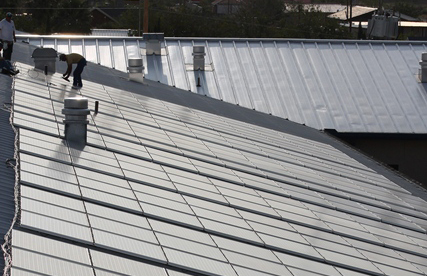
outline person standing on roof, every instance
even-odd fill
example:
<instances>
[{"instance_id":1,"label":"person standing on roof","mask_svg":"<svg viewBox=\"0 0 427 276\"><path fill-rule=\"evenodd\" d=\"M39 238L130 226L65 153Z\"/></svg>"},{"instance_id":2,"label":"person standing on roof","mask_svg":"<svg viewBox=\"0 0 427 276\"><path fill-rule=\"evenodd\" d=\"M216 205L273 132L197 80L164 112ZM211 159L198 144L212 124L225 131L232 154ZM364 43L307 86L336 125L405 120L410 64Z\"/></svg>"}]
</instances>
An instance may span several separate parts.
<instances>
[{"instance_id":1,"label":"person standing on roof","mask_svg":"<svg viewBox=\"0 0 427 276\"><path fill-rule=\"evenodd\" d=\"M63 54L62 53L59 57L61 61L65 61L68 65L67 70L63 75L63 78L68 81L68 79L71 73L72 69L72 64L77 64L77 66L74 71L73 74L73 89L78 89L83 87L81 75L85 66L87 65L86 59L82 56L79 54L75 53L71 53L67 55Z\"/></svg>"},{"instance_id":2,"label":"person standing on roof","mask_svg":"<svg viewBox=\"0 0 427 276\"><path fill-rule=\"evenodd\" d=\"M11 76L15 75L19 73L19 70L14 70L12 64L11 65L10 61L6 60L2 57L0 55L0 73L5 74ZM0 52L3 48L3 45L0 41Z\"/></svg>"},{"instance_id":3,"label":"person standing on roof","mask_svg":"<svg viewBox=\"0 0 427 276\"><path fill-rule=\"evenodd\" d=\"M5 60L11 60L12 53L13 51L13 43L16 42L15 30L15 26L13 21L12 18L12 13L8 12L5 18L1 21L0 22L0 41L2 41L3 45L3 56Z\"/></svg>"}]
</instances>

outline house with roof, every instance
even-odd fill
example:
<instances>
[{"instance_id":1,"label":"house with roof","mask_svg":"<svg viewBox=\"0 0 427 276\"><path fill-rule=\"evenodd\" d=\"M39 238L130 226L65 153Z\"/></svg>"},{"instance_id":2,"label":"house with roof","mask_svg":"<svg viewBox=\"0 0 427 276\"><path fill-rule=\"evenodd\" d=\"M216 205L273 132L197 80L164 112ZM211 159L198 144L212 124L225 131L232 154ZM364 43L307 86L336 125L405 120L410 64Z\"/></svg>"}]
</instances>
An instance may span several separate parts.
<instances>
[{"instance_id":1,"label":"house with roof","mask_svg":"<svg viewBox=\"0 0 427 276\"><path fill-rule=\"evenodd\" d=\"M403 21L399 22L399 32L403 35L407 36L409 40L427 40L427 22L417 22L419 21L413 22L406 21Z\"/></svg>"},{"instance_id":2,"label":"house with roof","mask_svg":"<svg viewBox=\"0 0 427 276\"><path fill-rule=\"evenodd\" d=\"M409 40L414 40L423 41L427 40L427 22L413 21L399 21L398 24L397 29L398 27L398 33L399 37L408 39ZM353 27L355 31L359 28L362 28L365 33L368 28L369 24L366 20L366 22L352 22L352 29Z\"/></svg>"},{"instance_id":3,"label":"house with roof","mask_svg":"<svg viewBox=\"0 0 427 276\"><path fill-rule=\"evenodd\" d=\"M239 8L242 3L242 0L216 0L211 3L211 4L213 8L213 12L216 14L233 14L237 12Z\"/></svg>"},{"instance_id":4,"label":"house with roof","mask_svg":"<svg viewBox=\"0 0 427 276\"><path fill-rule=\"evenodd\" d=\"M376 8L356 5L351 7L351 11L349 7L345 7L345 8L330 15L329 17L343 21L347 21L351 19L352 21L363 22L367 21L372 18L372 17L378 10L378 8ZM400 20L405 21L419 21L419 20L413 17L400 13L397 10L394 15L399 17Z\"/></svg>"},{"instance_id":5,"label":"house with roof","mask_svg":"<svg viewBox=\"0 0 427 276\"><path fill-rule=\"evenodd\" d=\"M316 11L321 12L327 15L333 14L343 10L347 8L347 6L346 5L338 4L327 4L320 3L316 4L300 4L303 10L307 10L309 11L313 10ZM289 3L285 3L285 7L287 9L291 10L297 5L293 2Z\"/></svg>"},{"instance_id":6,"label":"house with roof","mask_svg":"<svg viewBox=\"0 0 427 276\"><path fill-rule=\"evenodd\" d=\"M421 42L327 41L317 40L271 40L171 38L94 37L34 36L22 34L15 45L14 64L21 72L12 78L0 74L1 159L7 161L0 169L0 228L5 237L2 247L4 254L4 275L157 275L165 276L208 275L277 275L294 276L423 275L427 274L427 193L426 189L325 132L332 128L341 132L425 134L425 85L418 80L419 58L426 46ZM45 65L54 70L39 70L31 56L40 45L62 53L79 52L89 60L83 74L83 88L75 91L61 77L67 66L55 58ZM145 77L135 81L133 71L127 68L134 64L143 64Z\"/></svg>"},{"instance_id":7,"label":"house with roof","mask_svg":"<svg viewBox=\"0 0 427 276\"><path fill-rule=\"evenodd\" d=\"M395 39L399 36L403 38L407 38L413 40L425 40L425 24L418 19L401 13L398 11L385 11L385 17L379 16L378 9L369 7L359 6L353 6L351 9L347 7L335 13L329 15L329 17L339 20L344 24L352 28L353 32L358 32L359 39L369 38L370 39ZM372 26L376 25L376 28L380 28L378 34L382 34L384 29L391 29L387 35L376 37L376 32L372 33L372 29L368 29L368 21L371 21ZM389 22L388 28L382 25L385 21ZM375 21L377 17L379 21Z\"/></svg>"}]
</instances>

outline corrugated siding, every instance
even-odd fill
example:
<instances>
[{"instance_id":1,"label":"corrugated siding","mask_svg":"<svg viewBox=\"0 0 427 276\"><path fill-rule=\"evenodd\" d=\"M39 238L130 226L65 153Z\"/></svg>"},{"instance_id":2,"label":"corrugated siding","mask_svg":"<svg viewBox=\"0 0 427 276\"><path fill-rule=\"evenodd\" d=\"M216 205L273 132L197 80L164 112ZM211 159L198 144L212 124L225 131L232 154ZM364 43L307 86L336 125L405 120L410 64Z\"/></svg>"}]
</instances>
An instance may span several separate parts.
<instances>
[{"instance_id":1,"label":"corrugated siding","mask_svg":"<svg viewBox=\"0 0 427 276\"><path fill-rule=\"evenodd\" d=\"M3 237L9 229L14 215L15 206L14 205L14 189L15 177L14 170L11 168L6 166L5 161L10 158L13 158L14 154L14 140L15 136L12 128L9 122L10 113L5 108L11 101L11 89L12 79L5 75L0 75L0 158L1 162L0 167L0 237L1 235L0 244L4 243ZM4 264L3 253L0 262L0 268L2 272L5 264Z\"/></svg>"},{"instance_id":2,"label":"corrugated siding","mask_svg":"<svg viewBox=\"0 0 427 276\"><path fill-rule=\"evenodd\" d=\"M145 56L145 43L137 38L44 37L32 36L26 38L29 43L36 46L53 47L60 52L76 52L84 54L89 61L126 72L128 56L143 57L146 78L179 88L280 117L318 129L335 129L340 132L395 133L427 133L427 102L426 89L418 80L418 72L421 53L427 51L427 44L422 42L369 41L291 40L198 39L168 38L162 44L162 56ZM205 45L207 71L192 71L193 60L192 50L193 45Z\"/></svg>"}]
</instances>

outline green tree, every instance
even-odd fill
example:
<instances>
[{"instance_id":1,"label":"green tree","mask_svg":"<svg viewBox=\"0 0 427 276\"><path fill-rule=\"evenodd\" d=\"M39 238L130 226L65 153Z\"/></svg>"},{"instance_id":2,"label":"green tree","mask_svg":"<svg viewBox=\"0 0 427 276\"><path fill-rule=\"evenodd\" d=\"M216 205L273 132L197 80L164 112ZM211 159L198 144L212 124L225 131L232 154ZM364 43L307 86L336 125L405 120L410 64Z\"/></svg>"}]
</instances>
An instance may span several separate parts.
<instances>
[{"instance_id":1,"label":"green tree","mask_svg":"<svg viewBox=\"0 0 427 276\"><path fill-rule=\"evenodd\" d=\"M391 5L387 5L386 7L391 9L396 12L400 12L401 13L412 17L417 18L425 12L425 9L422 8L418 6L412 4L405 1L400 1Z\"/></svg>"},{"instance_id":2,"label":"green tree","mask_svg":"<svg viewBox=\"0 0 427 276\"><path fill-rule=\"evenodd\" d=\"M288 7L288 11L285 18L284 18L281 23L282 32L281 37L301 38L314 39L339 39L352 38L352 34L349 33L347 28L340 25L338 20L328 18L327 15L312 7L307 9L302 5L292 5Z\"/></svg>"},{"instance_id":3,"label":"green tree","mask_svg":"<svg viewBox=\"0 0 427 276\"><path fill-rule=\"evenodd\" d=\"M372 7L378 8L379 4L379 1L377 0L360 0L360 3L359 1L358 5Z\"/></svg>"},{"instance_id":4,"label":"green tree","mask_svg":"<svg viewBox=\"0 0 427 276\"><path fill-rule=\"evenodd\" d=\"M245 0L237 14L225 15L212 14L211 0L202 0L199 4L202 8L196 8L191 5L183 4L183 0L158 0L149 5L149 32L162 32L167 36L194 37L246 37L250 38L259 37L277 37L314 38L346 38L351 37L347 29L340 26L338 21L329 18L323 13L314 9L304 9L302 5L290 5L285 8L282 0ZM120 17L121 28L138 29L138 7L132 6ZM144 14L141 7L141 14Z\"/></svg>"},{"instance_id":5,"label":"green tree","mask_svg":"<svg viewBox=\"0 0 427 276\"><path fill-rule=\"evenodd\" d=\"M20 13L21 12L19 8L19 7L23 7L25 2L24 0L1 0L0 3L0 20L4 18L7 12L11 12L14 14ZM17 18L12 19L15 21L16 19Z\"/></svg>"},{"instance_id":6,"label":"green tree","mask_svg":"<svg viewBox=\"0 0 427 276\"><path fill-rule=\"evenodd\" d=\"M79 0L52 0L48 1L42 0L31 0L28 5L28 10L31 14L31 19L34 25L34 31L41 33L39 34L64 33L90 33L90 22L91 18L87 1Z\"/></svg>"},{"instance_id":7,"label":"green tree","mask_svg":"<svg viewBox=\"0 0 427 276\"><path fill-rule=\"evenodd\" d=\"M277 36L277 24L284 16L285 7L283 0L244 0L235 16L236 20L241 26L241 35L245 37L272 37Z\"/></svg>"}]
</instances>

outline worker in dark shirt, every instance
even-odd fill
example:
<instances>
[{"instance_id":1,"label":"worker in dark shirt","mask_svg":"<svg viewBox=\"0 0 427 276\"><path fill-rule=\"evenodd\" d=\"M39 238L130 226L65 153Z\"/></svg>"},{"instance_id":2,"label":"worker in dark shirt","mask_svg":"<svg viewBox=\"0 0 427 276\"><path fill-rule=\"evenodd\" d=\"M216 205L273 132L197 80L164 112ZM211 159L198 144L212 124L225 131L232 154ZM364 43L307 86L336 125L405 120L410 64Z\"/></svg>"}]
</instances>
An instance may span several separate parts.
<instances>
[{"instance_id":1,"label":"worker in dark shirt","mask_svg":"<svg viewBox=\"0 0 427 276\"><path fill-rule=\"evenodd\" d=\"M9 60L7 60L3 57L0 56L0 73L5 74L11 76L15 75L19 73L19 70L15 70ZM0 41L0 52L3 48L3 45Z\"/></svg>"},{"instance_id":2,"label":"worker in dark shirt","mask_svg":"<svg viewBox=\"0 0 427 276\"><path fill-rule=\"evenodd\" d=\"M61 53L60 57L59 57L61 61L65 61L68 65L67 70L63 75L63 78L68 81L68 79L71 73L72 69L72 64L77 64L77 66L74 71L73 74L73 89L78 89L83 87L81 75L85 66L87 65L86 59L82 56L79 54L75 53L72 53L67 55Z\"/></svg>"}]
</instances>

